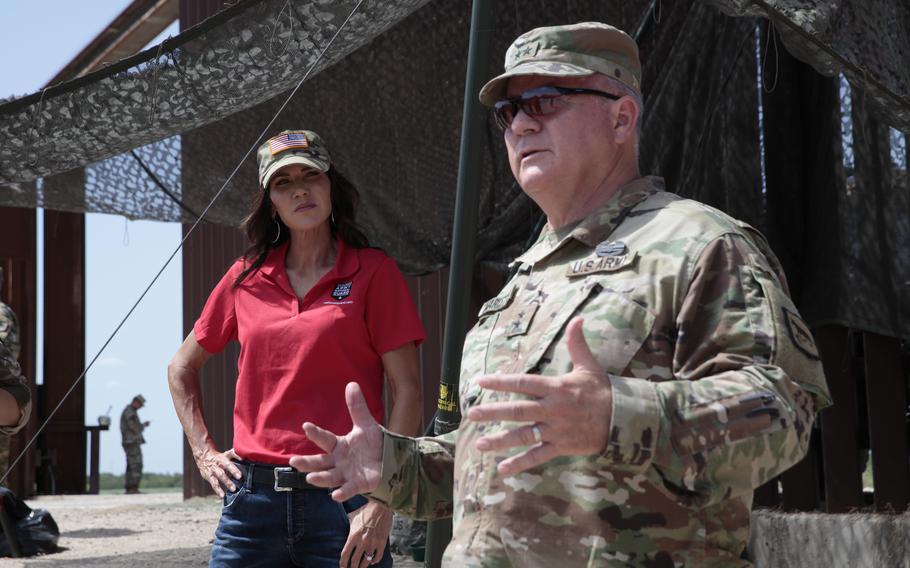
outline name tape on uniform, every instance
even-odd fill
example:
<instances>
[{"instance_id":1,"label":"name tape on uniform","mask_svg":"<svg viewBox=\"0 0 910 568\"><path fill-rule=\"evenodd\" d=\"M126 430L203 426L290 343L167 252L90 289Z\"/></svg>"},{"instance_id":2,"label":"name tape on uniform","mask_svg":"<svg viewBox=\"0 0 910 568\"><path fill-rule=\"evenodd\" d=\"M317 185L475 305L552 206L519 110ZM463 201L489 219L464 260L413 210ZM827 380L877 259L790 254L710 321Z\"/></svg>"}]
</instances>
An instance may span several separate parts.
<instances>
[{"instance_id":1,"label":"name tape on uniform","mask_svg":"<svg viewBox=\"0 0 910 568\"><path fill-rule=\"evenodd\" d=\"M637 252L632 252L627 254L614 256L606 256L582 259L574 262L567 268L566 274L569 278L581 276L599 272L610 272L617 271L631 265L637 256Z\"/></svg>"}]
</instances>

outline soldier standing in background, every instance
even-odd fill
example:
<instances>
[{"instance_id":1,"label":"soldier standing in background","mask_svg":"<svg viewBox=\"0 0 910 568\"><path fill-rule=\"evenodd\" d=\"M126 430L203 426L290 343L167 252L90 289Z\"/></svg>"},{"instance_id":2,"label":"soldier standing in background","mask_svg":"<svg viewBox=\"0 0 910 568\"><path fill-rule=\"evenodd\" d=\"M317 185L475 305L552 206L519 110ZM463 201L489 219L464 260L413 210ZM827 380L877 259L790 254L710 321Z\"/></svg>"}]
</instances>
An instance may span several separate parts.
<instances>
[{"instance_id":1,"label":"soldier standing in background","mask_svg":"<svg viewBox=\"0 0 910 568\"><path fill-rule=\"evenodd\" d=\"M11 308L0 300L0 338L5 344L13 360L17 362L20 354L19 328L17 318L15 314ZM10 434L0 432L0 478L4 475L8 467L10 455ZM3 268L0 266L0 293L2 293L3 283Z\"/></svg>"},{"instance_id":2,"label":"soldier standing in background","mask_svg":"<svg viewBox=\"0 0 910 568\"><path fill-rule=\"evenodd\" d=\"M145 427L149 426L149 421L141 422L136 411L144 406L145 398L140 394L135 396L130 404L126 406L121 415L120 424L122 443L126 456L125 490L127 494L134 494L139 493L139 485L142 474L142 457L141 444L146 443L142 434Z\"/></svg>"},{"instance_id":3,"label":"soldier standing in background","mask_svg":"<svg viewBox=\"0 0 910 568\"><path fill-rule=\"evenodd\" d=\"M806 451L816 412L831 403L813 337L790 300L780 266L759 231L712 208L667 192L662 178L640 174L637 153L642 106L638 49L632 37L607 24L585 23L534 29L516 40L506 54L505 73L487 83L479 95L502 129L511 169L524 192L542 208L548 220L536 243L513 263L514 275L500 294L482 306L477 324L466 336L460 382L461 425L455 431L436 438L406 438L381 429L371 417L355 383L346 392L354 429L342 437L307 422L305 435L328 453L294 457L290 465L309 473L308 483L332 488L336 501L362 492L402 513L419 518L453 517L453 536L442 561L446 567L750 566L741 555L749 538L752 491L799 461Z\"/></svg>"}]
</instances>

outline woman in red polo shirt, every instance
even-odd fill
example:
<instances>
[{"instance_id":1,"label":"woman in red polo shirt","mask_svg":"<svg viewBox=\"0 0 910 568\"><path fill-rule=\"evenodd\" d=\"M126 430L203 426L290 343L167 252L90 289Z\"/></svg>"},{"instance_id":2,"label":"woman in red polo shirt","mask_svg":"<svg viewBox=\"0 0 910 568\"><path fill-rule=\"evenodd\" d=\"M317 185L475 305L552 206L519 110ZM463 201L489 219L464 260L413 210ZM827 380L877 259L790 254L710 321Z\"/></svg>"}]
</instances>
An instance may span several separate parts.
<instances>
[{"instance_id":1,"label":"woman in red polo shirt","mask_svg":"<svg viewBox=\"0 0 910 568\"><path fill-rule=\"evenodd\" d=\"M322 453L301 431L303 421L318 423L341 435L352 428L344 400L345 383L358 381L376 420L383 420L383 375L388 376L393 401L387 426L392 431L415 436L420 426L420 392L416 348L425 335L403 278L394 261L379 250L368 248L367 239L354 223L357 190L335 170L321 138L311 131L286 131L266 141L258 150L260 194L254 209L242 224L252 244L215 287L193 329L168 367L168 379L175 407L201 474L225 501L212 549L210 566L392 566L386 542L391 526L391 511L360 496L339 506L325 490L312 487L287 464L292 455ZM240 345L234 414L234 447L223 452L215 446L204 420L198 374L206 360L235 338Z\"/></svg>"}]
</instances>

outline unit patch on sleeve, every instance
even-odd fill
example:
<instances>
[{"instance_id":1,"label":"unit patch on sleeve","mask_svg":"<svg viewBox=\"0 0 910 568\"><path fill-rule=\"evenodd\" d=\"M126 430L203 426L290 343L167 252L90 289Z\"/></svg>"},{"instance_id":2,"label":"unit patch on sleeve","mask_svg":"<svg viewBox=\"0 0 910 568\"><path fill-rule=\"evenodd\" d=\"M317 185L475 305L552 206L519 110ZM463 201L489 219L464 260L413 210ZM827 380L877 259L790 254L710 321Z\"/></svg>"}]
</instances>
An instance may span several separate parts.
<instances>
[{"instance_id":1,"label":"unit patch on sleeve","mask_svg":"<svg viewBox=\"0 0 910 568\"><path fill-rule=\"evenodd\" d=\"M783 308L786 322L791 339L798 349L813 360L818 360L820 357L812 335L810 330L803 320L796 314L785 308Z\"/></svg>"},{"instance_id":2,"label":"unit patch on sleeve","mask_svg":"<svg viewBox=\"0 0 910 568\"><path fill-rule=\"evenodd\" d=\"M350 281L337 284L330 296L338 301L342 300L350 295L353 282Z\"/></svg>"}]
</instances>

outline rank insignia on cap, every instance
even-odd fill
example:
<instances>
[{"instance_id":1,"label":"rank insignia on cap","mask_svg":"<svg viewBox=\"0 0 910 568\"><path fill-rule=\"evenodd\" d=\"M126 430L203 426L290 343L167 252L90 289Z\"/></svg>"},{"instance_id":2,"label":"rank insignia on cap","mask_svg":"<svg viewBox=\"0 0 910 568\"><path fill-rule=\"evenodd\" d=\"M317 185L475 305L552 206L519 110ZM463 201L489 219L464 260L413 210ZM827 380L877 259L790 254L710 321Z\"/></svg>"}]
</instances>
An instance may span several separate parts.
<instances>
[{"instance_id":1,"label":"rank insignia on cap","mask_svg":"<svg viewBox=\"0 0 910 568\"><path fill-rule=\"evenodd\" d=\"M269 140L269 147L271 156L289 149L305 149L309 148L309 143L304 133L286 133L274 137Z\"/></svg>"},{"instance_id":2,"label":"rank insignia on cap","mask_svg":"<svg viewBox=\"0 0 910 568\"><path fill-rule=\"evenodd\" d=\"M330 296L337 300L341 300L345 298L350 295L353 281L338 283Z\"/></svg>"},{"instance_id":3,"label":"rank insignia on cap","mask_svg":"<svg viewBox=\"0 0 910 568\"><path fill-rule=\"evenodd\" d=\"M621 241L609 242L605 241L600 243L596 246L595 251L598 257L611 256L616 256L624 254L627 248L625 244Z\"/></svg>"}]
</instances>

